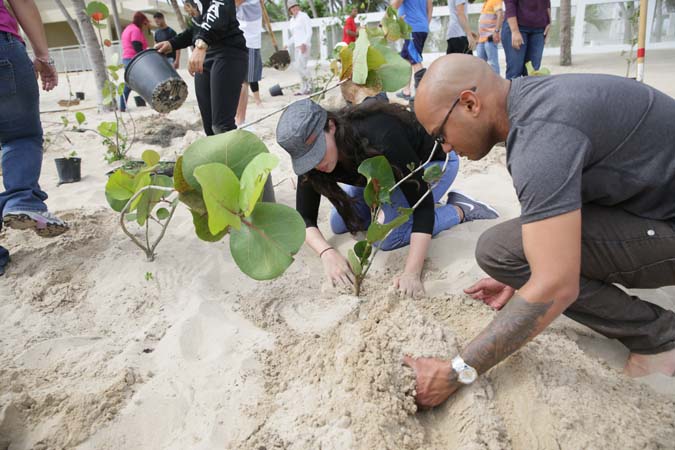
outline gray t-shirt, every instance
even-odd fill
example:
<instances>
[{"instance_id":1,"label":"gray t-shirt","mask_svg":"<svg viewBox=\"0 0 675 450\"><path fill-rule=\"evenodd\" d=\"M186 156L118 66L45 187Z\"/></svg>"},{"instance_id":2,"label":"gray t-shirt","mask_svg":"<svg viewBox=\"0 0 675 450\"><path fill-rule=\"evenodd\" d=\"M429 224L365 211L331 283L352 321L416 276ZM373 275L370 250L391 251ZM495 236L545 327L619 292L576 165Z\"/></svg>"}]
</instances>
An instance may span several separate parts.
<instances>
[{"instance_id":1,"label":"gray t-shirt","mask_svg":"<svg viewBox=\"0 0 675 450\"><path fill-rule=\"evenodd\" d=\"M466 36L466 34L459 21L457 13L457 6L463 4L466 18L468 22L468 11L469 5L466 0L448 0L449 13L448 26L447 39L459 37Z\"/></svg>"},{"instance_id":2,"label":"gray t-shirt","mask_svg":"<svg viewBox=\"0 0 675 450\"><path fill-rule=\"evenodd\" d=\"M507 140L507 162L521 206L521 223L528 223L563 214L580 208L585 203L616 207L641 217L660 220L675 220L675 99L647 85L625 78L606 75L571 74L554 76L515 78L512 82L508 100L510 130Z\"/></svg>"}]
</instances>

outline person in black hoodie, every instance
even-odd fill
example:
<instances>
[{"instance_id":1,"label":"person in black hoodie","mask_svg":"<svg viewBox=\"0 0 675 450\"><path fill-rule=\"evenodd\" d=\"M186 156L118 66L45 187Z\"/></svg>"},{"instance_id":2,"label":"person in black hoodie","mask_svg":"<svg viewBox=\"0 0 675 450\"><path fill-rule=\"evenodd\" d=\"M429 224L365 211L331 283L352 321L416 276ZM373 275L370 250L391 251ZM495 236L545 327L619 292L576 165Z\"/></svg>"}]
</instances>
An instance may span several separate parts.
<instances>
[{"instance_id":1,"label":"person in black hoodie","mask_svg":"<svg viewBox=\"0 0 675 450\"><path fill-rule=\"evenodd\" d=\"M185 0L184 5L186 11L192 18L192 24L188 29L169 40L155 45L155 50L165 54L194 45L194 49L189 59L188 72L195 77L195 90L206 136L213 135L236 129L235 116L242 85L247 73L248 54L244 37L236 17L235 0Z\"/></svg>"}]
</instances>

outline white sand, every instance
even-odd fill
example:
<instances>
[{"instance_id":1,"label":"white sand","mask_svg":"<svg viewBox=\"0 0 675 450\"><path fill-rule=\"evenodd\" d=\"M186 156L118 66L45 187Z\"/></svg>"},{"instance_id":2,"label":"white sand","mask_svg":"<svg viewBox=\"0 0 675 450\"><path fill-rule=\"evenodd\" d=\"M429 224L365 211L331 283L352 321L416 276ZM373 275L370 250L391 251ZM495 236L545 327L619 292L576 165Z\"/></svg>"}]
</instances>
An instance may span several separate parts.
<instances>
[{"instance_id":1,"label":"white sand","mask_svg":"<svg viewBox=\"0 0 675 450\"><path fill-rule=\"evenodd\" d=\"M425 279L428 298L420 301L400 300L386 292L390 278L401 266L406 249L380 254L362 299L322 291L322 268L317 258L304 248L286 274L273 282L255 283L240 273L227 252L227 241L209 245L195 238L189 213L180 208L153 263L146 262L141 252L123 235L102 194L108 167L99 138L91 134L69 135L83 161L83 181L58 187L53 158L73 150L61 139L47 149L41 183L50 196L48 205L72 224L71 232L55 240L42 240L30 233L7 230L0 233L0 243L11 249L13 261L0 286L0 449L320 449L507 449L675 449L675 382L663 376L635 382L620 372L627 353L623 347L563 317L530 344L437 410L413 414L410 372L398 366L402 352L447 357L473 337L495 313L460 293L462 289L483 275L472 257L477 238L494 221L463 224L439 235L431 247ZM503 149L496 149L482 162L463 162L456 186L492 204L507 219L518 216L519 208L504 162ZM274 142L275 118L255 126L255 131L282 160L273 174L279 202L294 205L294 182L289 161ZM646 81L674 96L675 52L650 52ZM625 67L619 54L574 58L579 65L564 70L545 60L554 73L569 71L623 74ZM267 70L261 86L265 107L250 106L249 120L295 99L291 96L270 98L266 90L273 84L289 85L297 80L292 72L276 73ZM137 143L131 153L137 157L146 148L156 148L168 159L200 134L191 130L165 149ZM182 109L168 115L171 120L190 127L198 118L193 91ZM643 297L675 311L675 288L639 292ZM67 86L42 96L43 110L57 109L56 100L67 97ZM70 77L75 87L93 95L89 74ZM60 113L43 114L46 132L55 131ZM343 252L353 243L350 236L329 238ZM140 123L153 112L132 109ZM93 125L95 110L85 110ZM322 228L327 231L325 201Z\"/></svg>"}]
</instances>

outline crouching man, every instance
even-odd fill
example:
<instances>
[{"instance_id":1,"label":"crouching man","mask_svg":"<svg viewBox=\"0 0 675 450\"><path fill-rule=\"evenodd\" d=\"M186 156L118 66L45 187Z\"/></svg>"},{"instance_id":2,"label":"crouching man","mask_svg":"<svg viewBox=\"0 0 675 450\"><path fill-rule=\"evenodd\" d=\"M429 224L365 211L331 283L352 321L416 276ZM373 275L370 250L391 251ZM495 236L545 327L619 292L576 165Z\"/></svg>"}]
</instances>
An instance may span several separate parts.
<instances>
[{"instance_id":1,"label":"crouching man","mask_svg":"<svg viewBox=\"0 0 675 450\"><path fill-rule=\"evenodd\" d=\"M478 263L490 276L465 291L499 310L493 321L450 362L429 358L404 361L416 370L418 404L436 407L463 384L468 384L533 339L561 313L610 338L619 339L631 352L624 370L628 376L644 376L652 373L675 374L675 313L625 293L617 284L627 288L656 288L675 284L675 127L675 100L652 88L628 79L604 75L576 74L503 80L483 61L467 55L447 55L433 63L420 84L415 104L416 115L424 128L442 144L444 149L475 160L484 158L496 143L506 141L507 163L521 206L521 217L494 226L482 235L475 250Z\"/></svg>"}]
</instances>

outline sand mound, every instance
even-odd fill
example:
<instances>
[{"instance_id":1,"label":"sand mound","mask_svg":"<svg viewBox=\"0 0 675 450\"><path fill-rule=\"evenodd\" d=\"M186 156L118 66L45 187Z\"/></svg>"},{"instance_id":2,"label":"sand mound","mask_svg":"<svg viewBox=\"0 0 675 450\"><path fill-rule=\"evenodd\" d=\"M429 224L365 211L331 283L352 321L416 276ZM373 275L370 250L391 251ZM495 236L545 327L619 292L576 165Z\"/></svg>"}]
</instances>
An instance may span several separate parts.
<instances>
[{"instance_id":1,"label":"sand mound","mask_svg":"<svg viewBox=\"0 0 675 450\"><path fill-rule=\"evenodd\" d=\"M439 409L418 413L413 400L414 382L411 370L400 365L403 354L449 358L456 354L457 340L466 341L489 322L494 312L470 299L456 296L418 301L398 298L381 285L368 284L366 296L360 299L346 296L316 298L317 287L298 290L298 284L275 282L241 300L242 312L257 324L273 332L277 340L273 350L263 351L266 397L248 412L260 424L242 445L246 449L434 449L581 448L669 448L675 440L675 401L660 398L650 389L641 387L584 353L565 333L553 328L469 388L465 388ZM327 323L315 313L318 307L335 322Z\"/></svg>"}]
</instances>

